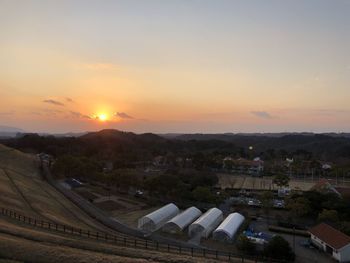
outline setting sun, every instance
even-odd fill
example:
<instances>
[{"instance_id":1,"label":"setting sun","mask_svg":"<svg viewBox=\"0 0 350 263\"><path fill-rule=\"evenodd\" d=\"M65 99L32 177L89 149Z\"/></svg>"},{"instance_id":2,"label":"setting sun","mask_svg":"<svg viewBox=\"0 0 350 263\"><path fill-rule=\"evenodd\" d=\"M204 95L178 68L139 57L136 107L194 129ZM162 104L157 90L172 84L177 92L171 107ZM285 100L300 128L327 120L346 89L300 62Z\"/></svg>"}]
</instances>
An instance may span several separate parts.
<instances>
[{"instance_id":1,"label":"setting sun","mask_svg":"<svg viewBox=\"0 0 350 263\"><path fill-rule=\"evenodd\" d=\"M99 114L98 117L99 120L102 121L106 121L108 118L109 117L105 114Z\"/></svg>"}]
</instances>

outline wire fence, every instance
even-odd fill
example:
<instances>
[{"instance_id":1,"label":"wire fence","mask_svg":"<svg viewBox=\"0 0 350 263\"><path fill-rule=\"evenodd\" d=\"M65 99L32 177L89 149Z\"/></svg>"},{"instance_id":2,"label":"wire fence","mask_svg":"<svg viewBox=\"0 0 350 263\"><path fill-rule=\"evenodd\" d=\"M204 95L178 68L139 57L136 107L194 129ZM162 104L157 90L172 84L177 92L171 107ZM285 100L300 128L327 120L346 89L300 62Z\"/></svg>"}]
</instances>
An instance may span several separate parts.
<instances>
[{"instance_id":1,"label":"wire fence","mask_svg":"<svg viewBox=\"0 0 350 263\"><path fill-rule=\"evenodd\" d=\"M184 247L176 245L172 245L147 239L138 238L122 235L115 235L82 229L62 224L54 223L29 217L12 210L4 208L1 208L1 215L14 219L23 223L34 227L79 237L87 238L93 240L97 240L110 243L120 246L139 249L143 249L164 252L178 254L186 256L207 258L210 259L215 259L223 261L236 262L282 262L266 258L243 255L222 251L203 248L188 247Z\"/></svg>"}]
</instances>

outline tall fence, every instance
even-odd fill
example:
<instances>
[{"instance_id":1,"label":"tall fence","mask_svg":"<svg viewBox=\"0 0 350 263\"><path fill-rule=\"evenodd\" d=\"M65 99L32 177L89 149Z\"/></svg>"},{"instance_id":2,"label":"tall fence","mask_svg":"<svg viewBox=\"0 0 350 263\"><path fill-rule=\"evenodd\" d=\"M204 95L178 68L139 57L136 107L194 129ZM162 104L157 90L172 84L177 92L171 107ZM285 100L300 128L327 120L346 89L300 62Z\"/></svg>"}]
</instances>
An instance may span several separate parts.
<instances>
[{"instance_id":1,"label":"tall fence","mask_svg":"<svg viewBox=\"0 0 350 263\"><path fill-rule=\"evenodd\" d=\"M195 257L199 257L234 262L281 262L270 259L258 257L246 256L236 254L222 251L190 247L184 247L176 245L167 244L148 239L136 238L124 235L115 235L82 229L62 224L54 223L29 217L12 210L4 208L1 208L1 215L7 217L14 219L28 225L38 228L44 229L48 231L57 232L71 236L82 237L92 240L97 240L114 244L120 246L164 252L177 254Z\"/></svg>"}]
</instances>

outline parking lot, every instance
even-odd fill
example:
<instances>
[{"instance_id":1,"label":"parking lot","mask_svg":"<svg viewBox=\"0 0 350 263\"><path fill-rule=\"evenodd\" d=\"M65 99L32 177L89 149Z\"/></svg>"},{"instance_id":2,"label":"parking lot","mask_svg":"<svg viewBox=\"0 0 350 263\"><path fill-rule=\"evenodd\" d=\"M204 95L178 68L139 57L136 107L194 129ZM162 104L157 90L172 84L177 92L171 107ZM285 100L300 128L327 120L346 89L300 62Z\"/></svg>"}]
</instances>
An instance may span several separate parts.
<instances>
[{"instance_id":1,"label":"parking lot","mask_svg":"<svg viewBox=\"0 0 350 263\"><path fill-rule=\"evenodd\" d=\"M296 262L301 263L307 262L318 263L333 263L335 262L330 256L323 252L322 252L315 248L304 247L302 244L309 240L307 237L288 235L290 234L275 233L268 230L268 225L265 219L259 218L257 220L252 222L251 225L255 231L259 231L274 235L278 234L287 240L295 252L296 256Z\"/></svg>"}]
</instances>

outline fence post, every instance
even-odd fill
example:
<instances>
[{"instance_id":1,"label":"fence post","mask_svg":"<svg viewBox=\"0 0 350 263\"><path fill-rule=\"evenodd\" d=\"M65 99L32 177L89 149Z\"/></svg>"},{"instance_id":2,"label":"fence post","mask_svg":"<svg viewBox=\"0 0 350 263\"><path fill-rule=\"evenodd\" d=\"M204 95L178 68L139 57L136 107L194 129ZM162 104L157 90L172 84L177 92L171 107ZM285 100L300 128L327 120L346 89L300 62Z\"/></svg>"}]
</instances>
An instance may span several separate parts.
<instances>
[{"instance_id":1,"label":"fence post","mask_svg":"<svg viewBox=\"0 0 350 263\"><path fill-rule=\"evenodd\" d=\"M126 246L126 237L124 237L124 246Z\"/></svg>"},{"instance_id":2,"label":"fence post","mask_svg":"<svg viewBox=\"0 0 350 263\"><path fill-rule=\"evenodd\" d=\"M137 240L135 238L134 242L134 246L136 249L137 244Z\"/></svg>"},{"instance_id":3,"label":"fence post","mask_svg":"<svg viewBox=\"0 0 350 263\"><path fill-rule=\"evenodd\" d=\"M191 255L193 258L193 247L191 247Z\"/></svg>"},{"instance_id":4,"label":"fence post","mask_svg":"<svg viewBox=\"0 0 350 263\"><path fill-rule=\"evenodd\" d=\"M167 245L167 252L171 251L170 250L170 247L168 243Z\"/></svg>"},{"instance_id":5,"label":"fence post","mask_svg":"<svg viewBox=\"0 0 350 263\"><path fill-rule=\"evenodd\" d=\"M34 221L34 225L37 226L37 222L35 218Z\"/></svg>"},{"instance_id":6,"label":"fence post","mask_svg":"<svg viewBox=\"0 0 350 263\"><path fill-rule=\"evenodd\" d=\"M242 254L242 261L240 262L244 263L244 256Z\"/></svg>"},{"instance_id":7,"label":"fence post","mask_svg":"<svg viewBox=\"0 0 350 263\"><path fill-rule=\"evenodd\" d=\"M203 257L206 257L206 252L204 248L203 251Z\"/></svg>"},{"instance_id":8,"label":"fence post","mask_svg":"<svg viewBox=\"0 0 350 263\"><path fill-rule=\"evenodd\" d=\"M79 233L81 237L82 235L82 229L79 229Z\"/></svg>"},{"instance_id":9,"label":"fence post","mask_svg":"<svg viewBox=\"0 0 350 263\"><path fill-rule=\"evenodd\" d=\"M146 238L145 246L146 250L148 247L148 242Z\"/></svg>"},{"instance_id":10,"label":"fence post","mask_svg":"<svg viewBox=\"0 0 350 263\"><path fill-rule=\"evenodd\" d=\"M90 239L90 230L88 230L87 234Z\"/></svg>"},{"instance_id":11,"label":"fence post","mask_svg":"<svg viewBox=\"0 0 350 263\"><path fill-rule=\"evenodd\" d=\"M27 217L23 216L24 222L26 222L26 218Z\"/></svg>"},{"instance_id":12,"label":"fence post","mask_svg":"<svg viewBox=\"0 0 350 263\"><path fill-rule=\"evenodd\" d=\"M96 231L96 239L98 239L99 235L98 231L97 233Z\"/></svg>"},{"instance_id":13,"label":"fence post","mask_svg":"<svg viewBox=\"0 0 350 263\"><path fill-rule=\"evenodd\" d=\"M30 225L31 225L31 218L29 216L28 220Z\"/></svg>"},{"instance_id":14,"label":"fence post","mask_svg":"<svg viewBox=\"0 0 350 263\"><path fill-rule=\"evenodd\" d=\"M216 249L216 259L218 259L218 251Z\"/></svg>"},{"instance_id":15,"label":"fence post","mask_svg":"<svg viewBox=\"0 0 350 263\"><path fill-rule=\"evenodd\" d=\"M156 250L159 250L159 243L160 242L156 241Z\"/></svg>"},{"instance_id":16,"label":"fence post","mask_svg":"<svg viewBox=\"0 0 350 263\"><path fill-rule=\"evenodd\" d=\"M55 223L55 228L57 232L58 229L58 225L59 224Z\"/></svg>"},{"instance_id":17,"label":"fence post","mask_svg":"<svg viewBox=\"0 0 350 263\"><path fill-rule=\"evenodd\" d=\"M182 252L182 248L183 247L179 246L179 251L180 255Z\"/></svg>"},{"instance_id":18,"label":"fence post","mask_svg":"<svg viewBox=\"0 0 350 263\"><path fill-rule=\"evenodd\" d=\"M108 238L107 233L105 233L105 239L107 242Z\"/></svg>"}]
</instances>

